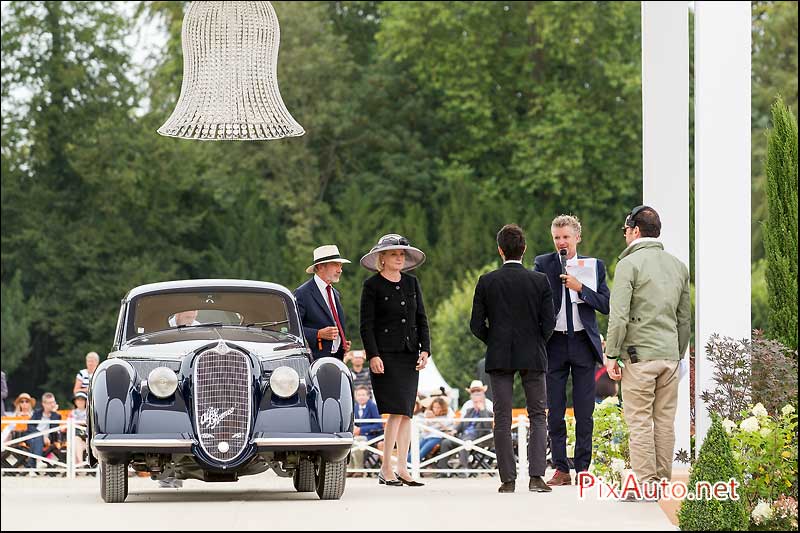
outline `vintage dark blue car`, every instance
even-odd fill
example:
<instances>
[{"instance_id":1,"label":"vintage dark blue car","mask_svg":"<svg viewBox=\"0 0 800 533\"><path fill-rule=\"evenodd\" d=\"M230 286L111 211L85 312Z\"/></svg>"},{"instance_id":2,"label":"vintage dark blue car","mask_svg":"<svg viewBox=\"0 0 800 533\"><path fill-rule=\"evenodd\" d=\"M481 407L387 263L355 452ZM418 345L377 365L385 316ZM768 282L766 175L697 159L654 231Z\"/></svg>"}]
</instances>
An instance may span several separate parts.
<instances>
[{"instance_id":1,"label":"vintage dark blue car","mask_svg":"<svg viewBox=\"0 0 800 533\"><path fill-rule=\"evenodd\" d=\"M346 466L353 439L354 400L351 374L345 364L330 356L313 362L303 334L294 297L286 287L266 282L212 279L156 283L133 288L122 301L112 351L93 373L89 397L90 463L99 465L102 500L111 503L124 502L128 493L128 468L147 473L156 481L170 478L233 482L243 475L258 474L271 469L280 476L291 477L298 492L316 492L321 499L340 499L345 487Z\"/></svg>"}]
</instances>

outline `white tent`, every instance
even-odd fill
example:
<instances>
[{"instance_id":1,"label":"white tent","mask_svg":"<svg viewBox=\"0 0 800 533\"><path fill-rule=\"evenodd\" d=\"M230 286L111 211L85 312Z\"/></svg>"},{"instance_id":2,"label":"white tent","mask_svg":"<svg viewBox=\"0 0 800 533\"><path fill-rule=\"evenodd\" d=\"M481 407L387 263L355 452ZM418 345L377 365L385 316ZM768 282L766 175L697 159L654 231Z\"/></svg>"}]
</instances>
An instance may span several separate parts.
<instances>
[{"instance_id":1,"label":"white tent","mask_svg":"<svg viewBox=\"0 0 800 533\"><path fill-rule=\"evenodd\" d=\"M436 366L433 357L429 358L426 366L419 374L419 378L418 391L426 395L430 395L436 393L440 393L440 387L444 387L446 393L451 399L457 401L459 396L459 389L452 389L444 379Z\"/></svg>"}]
</instances>

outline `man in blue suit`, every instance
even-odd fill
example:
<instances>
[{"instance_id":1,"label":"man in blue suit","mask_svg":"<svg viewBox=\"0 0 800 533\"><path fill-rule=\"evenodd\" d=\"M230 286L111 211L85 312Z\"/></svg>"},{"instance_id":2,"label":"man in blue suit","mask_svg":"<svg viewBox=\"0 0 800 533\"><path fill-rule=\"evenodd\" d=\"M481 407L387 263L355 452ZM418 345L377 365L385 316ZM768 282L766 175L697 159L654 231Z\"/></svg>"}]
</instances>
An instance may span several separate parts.
<instances>
[{"instance_id":1,"label":"man in blue suit","mask_svg":"<svg viewBox=\"0 0 800 533\"><path fill-rule=\"evenodd\" d=\"M595 403L595 383L594 376L596 364L603 365L603 352L595 311L608 315L610 292L606 284L604 263L598 259L596 263L596 291L584 285L574 276L562 273L562 257L566 260L580 259L585 257L577 255L577 245L581 240L581 224L575 216L561 214L552 221L551 230L556 252L539 256L535 258L534 270L546 274L551 287L556 317L555 331L547 343L548 366L546 380L548 407L548 430L551 443L552 459L556 472L548 482L549 486L572 485L566 450L566 424L564 418L566 406L566 387L568 376L572 373L573 387L573 405L576 423L576 440L574 454L574 467L576 472L587 471L592 459L593 412ZM572 301L569 288L575 291L581 302Z\"/></svg>"},{"instance_id":2,"label":"man in blue suit","mask_svg":"<svg viewBox=\"0 0 800 533\"><path fill-rule=\"evenodd\" d=\"M306 269L306 273L315 275L295 290L296 299L305 337L311 348L314 359L326 356L333 356L343 361L344 354L350 349L351 342L346 339L345 318L341 305L339 292L331 286L339 281L342 271L342 264L351 262L342 258L336 245L325 245L314 249L314 262Z\"/></svg>"}]
</instances>

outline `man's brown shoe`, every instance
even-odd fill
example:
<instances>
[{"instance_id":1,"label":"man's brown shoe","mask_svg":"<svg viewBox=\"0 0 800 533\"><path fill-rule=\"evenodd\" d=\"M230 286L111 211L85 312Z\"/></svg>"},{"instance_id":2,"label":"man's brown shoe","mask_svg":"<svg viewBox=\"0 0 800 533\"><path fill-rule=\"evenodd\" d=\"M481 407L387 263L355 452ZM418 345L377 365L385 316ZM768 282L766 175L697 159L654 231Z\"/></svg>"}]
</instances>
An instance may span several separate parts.
<instances>
[{"instance_id":1,"label":"man's brown shoe","mask_svg":"<svg viewBox=\"0 0 800 533\"><path fill-rule=\"evenodd\" d=\"M547 483L548 486L567 486L572 484L571 474L563 472L559 470L556 470L553 476Z\"/></svg>"},{"instance_id":2,"label":"man's brown shoe","mask_svg":"<svg viewBox=\"0 0 800 533\"><path fill-rule=\"evenodd\" d=\"M542 477L536 476L530 478L529 483L529 491L534 492L552 492L552 488L546 483Z\"/></svg>"},{"instance_id":3,"label":"man's brown shoe","mask_svg":"<svg viewBox=\"0 0 800 533\"><path fill-rule=\"evenodd\" d=\"M500 487L499 486L498 492L503 493L513 493L515 490L515 481L511 481L509 482L503 482Z\"/></svg>"}]
</instances>

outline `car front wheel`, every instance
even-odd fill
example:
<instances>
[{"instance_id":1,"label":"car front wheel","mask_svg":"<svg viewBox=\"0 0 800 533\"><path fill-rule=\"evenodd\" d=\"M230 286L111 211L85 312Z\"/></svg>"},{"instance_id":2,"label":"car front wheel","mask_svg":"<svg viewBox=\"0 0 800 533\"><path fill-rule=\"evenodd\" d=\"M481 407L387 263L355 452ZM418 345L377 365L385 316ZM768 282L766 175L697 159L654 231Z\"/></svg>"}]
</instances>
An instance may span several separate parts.
<instances>
[{"instance_id":1,"label":"car front wheel","mask_svg":"<svg viewBox=\"0 0 800 533\"><path fill-rule=\"evenodd\" d=\"M101 460L99 466L101 490L101 497L107 503L122 503L126 499L128 492L128 487L127 464L123 463L117 464L111 464Z\"/></svg>"},{"instance_id":2,"label":"car front wheel","mask_svg":"<svg viewBox=\"0 0 800 533\"><path fill-rule=\"evenodd\" d=\"M340 499L344 491L346 478L346 461L331 462L321 458L316 481L316 491L320 499L325 500L333 500Z\"/></svg>"},{"instance_id":3,"label":"car front wheel","mask_svg":"<svg viewBox=\"0 0 800 533\"><path fill-rule=\"evenodd\" d=\"M314 492L316 484L314 463L312 461L305 459L301 459L293 475L293 483L297 492Z\"/></svg>"}]
</instances>

